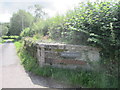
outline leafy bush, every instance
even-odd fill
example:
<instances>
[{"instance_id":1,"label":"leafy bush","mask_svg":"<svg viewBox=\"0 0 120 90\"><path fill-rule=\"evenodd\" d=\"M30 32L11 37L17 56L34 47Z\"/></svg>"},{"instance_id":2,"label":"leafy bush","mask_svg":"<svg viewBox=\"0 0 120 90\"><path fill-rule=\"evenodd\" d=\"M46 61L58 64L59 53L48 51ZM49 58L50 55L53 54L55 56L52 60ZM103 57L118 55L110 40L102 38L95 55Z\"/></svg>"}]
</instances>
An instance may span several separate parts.
<instances>
[{"instance_id":1,"label":"leafy bush","mask_svg":"<svg viewBox=\"0 0 120 90\"><path fill-rule=\"evenodd\" d=\"M33 36L34 32L33 31L32 32L30 28L26 28L21 32L20 36L22 37Z\"/></svg>"},{"instance_id":2,"label":"leafy bush","mask_svg":"<svg viewBox=\"0 0 120 90\"><path fill-rule=\"evenodd\" d=\"M2 36L1 39L1 43L4 43L10 41L14 42L15 41L19 40L21 38L18 36Z\"/></svg>"},{"instance_id":3,"label":"leafy bush","mask_svg":"<svg viewBox=\"0 0 120 90\"><path fill-rule=\"evenodd\" d=\"M2 39L18 39L20 37L18 36L2 36Z\"/></svg>"},{"instance_id":4,"label":"leafy bush","mask_svg":"<svg viewBox=\"0 0 120 90\"><path fill-rule=\"evenodd\" d=\"M19 41L20 42L16 42L14 43L16 47L16 49L19 53L19 50L21 50L23 46L23 44Z\"/></svg>"}]
</instances>

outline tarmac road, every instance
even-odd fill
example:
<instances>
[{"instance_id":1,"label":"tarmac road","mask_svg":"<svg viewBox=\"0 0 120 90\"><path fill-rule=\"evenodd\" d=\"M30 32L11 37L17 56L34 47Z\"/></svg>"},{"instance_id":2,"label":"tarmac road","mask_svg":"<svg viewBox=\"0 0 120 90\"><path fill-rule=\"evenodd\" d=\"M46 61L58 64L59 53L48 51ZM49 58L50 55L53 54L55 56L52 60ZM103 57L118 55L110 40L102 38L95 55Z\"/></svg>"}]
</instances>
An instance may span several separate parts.
<instances>
[{"instance_id":1,"label":"tarmac road","mask_svg":"<svg viewBox=\"0 0 120 90\"><path fill-rule=\"evenodd\" d=\"M25 72L24 68L20 65L20 61L16 53L16 49L15 48L14 43L3 43L5 44L1 44L0 47L0 52L1 50L0 55L0 65L2 69L2 77L0 76L2 79L2 88L46 88L45 86L41 86L33 83L30 78L28 74Z\"/></svg>"}]
</instances>

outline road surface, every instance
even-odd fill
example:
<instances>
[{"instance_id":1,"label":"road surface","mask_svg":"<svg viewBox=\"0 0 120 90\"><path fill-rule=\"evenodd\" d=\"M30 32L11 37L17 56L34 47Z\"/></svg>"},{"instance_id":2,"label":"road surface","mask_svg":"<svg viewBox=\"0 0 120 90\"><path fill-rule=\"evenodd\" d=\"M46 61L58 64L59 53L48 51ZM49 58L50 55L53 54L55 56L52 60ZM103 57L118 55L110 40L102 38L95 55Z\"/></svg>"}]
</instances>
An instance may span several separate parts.
<instances>
[{"instance_id":1,"label":"road surface","mask_svg":"<svg viewBox=\"0 0 120 90\"><path fill-rule=\"evenodd\" d=\"M57 83L52 80L38 76L35 75L30 73L26 72L20 63L20 61L17 55L14 43L3 43L5 44L0 44L0 70L2 70L1 73L2 71L2 75L0 75L0 81L2 78L2 82L0 84L2 83L2 88L49 88L47 87L54 88L62 88L67 86L62 85Z\"/></svg>"},{"instance_id":2,"label":"road surface","mask_svg":"<svg viewBox=\"0 0 120 90\"><path fill-rule=\"evenodd\" d=\"M20 61L16 53L16 51L15 47L13 43L3 43L5 44L1 44L0 47L0 52L1 50L0 55L0 65L2 69L2 88L46 88L45 86L41 86L33 83L28 75L25 71L23 67L20 65Z\"/></svg>"}]
</instances>

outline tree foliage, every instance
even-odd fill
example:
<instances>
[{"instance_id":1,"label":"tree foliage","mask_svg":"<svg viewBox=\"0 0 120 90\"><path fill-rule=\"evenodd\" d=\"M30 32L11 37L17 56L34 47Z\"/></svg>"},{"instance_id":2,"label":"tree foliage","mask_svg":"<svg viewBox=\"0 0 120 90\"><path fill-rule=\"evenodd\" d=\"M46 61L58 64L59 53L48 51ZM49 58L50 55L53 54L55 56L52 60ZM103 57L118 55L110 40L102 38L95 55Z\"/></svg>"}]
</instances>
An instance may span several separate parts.
<instances>
[{"instance_id":1,"label":"tree foliage","mask_svg":"<svg viewBox=\"0 0 120 90\"><path fill-rule=\"evenodd\" d=\"M0 23L0 37L8 34L9 28L9 23Z\"/></svg>"},{"instance_id":2,"label":"tree foliage","mask_svg":"<svg viewBox=\"0 0 120 90\"><path fill-rule=\"evenodd\" d=\"M10 30L9 31L10 35L19 35L23 29L30 26L33 20L33 16L29 13L23 10L20 10L16 13L14 13L10 21Z\"/></svg>"},{"instance_id":3,"label":"tree foliage","mask_svg":"<svg viewBox=\"0 0 120 90\"><path fill-rule=\"evenodd\" d=\"M34 22L37 22L46 17L47 13L44 11L42 6L38 4L33 5L35 6L30 6L29 8L31 13L33 13L34 17L35 15Z\"/></svg>"}]
</instances>

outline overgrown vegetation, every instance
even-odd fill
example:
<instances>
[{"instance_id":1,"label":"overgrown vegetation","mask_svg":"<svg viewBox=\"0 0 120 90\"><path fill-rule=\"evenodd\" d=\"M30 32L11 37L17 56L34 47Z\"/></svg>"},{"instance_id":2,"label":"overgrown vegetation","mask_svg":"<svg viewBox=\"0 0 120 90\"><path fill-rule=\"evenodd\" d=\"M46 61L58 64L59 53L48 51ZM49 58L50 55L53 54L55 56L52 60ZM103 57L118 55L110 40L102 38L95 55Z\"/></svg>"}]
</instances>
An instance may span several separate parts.
<instances>
[{"instance_id":1,"label":"overgrown vegetation","mask_svg":"<svg viewBox=\"0 0 120 90\"><path fill-rule=\"evenodd\" d=\"M4 35L8 35L7 34L9 30L9 25L10 27L9 23L0 23L0 37Z\"/></svg>"},{"instance_id":2,"label":"overgrown vegetation","mask_svg":"<svg viewBox=\"0 0 120 90\"><path fill-rule=\"evenodd\" d=\"M120 2L109 1L105 1L103 2L94 2L80 3L79 6L74 8L74 10L70 10L66 15L58 15L54 17L46 19L47 20L40 20L39 22L35 22L31 27L29 27L29 32L26 33L28 34L24 34L24 31L28 31L28 30L24 30L22 33L22 36L26 36L33 37L38 36L36 39L40 40L41 37L39 36L50 36L47 38L49 38L58 42L64 42L72 44L77 44L90 45L100 48L101 50L100 55L101 53L101 67L103 67L108 74L118 78L119 62L120 56L119 58L120 50L120 7Z\"/></svg>"},{"instance_id":3,"label":"overgrown vegetation","mask_svg":"<svg viewBox=\"0 0 120 90\"><path fill-rule=\"evenodd\" d=\"M86 87L116 87L120 86L118 82L119 76L120 56L120 2L115 2L111 0L112 1L96 2L92 2L80 3L79 6L75 7L74 10L72 10L68 11L65 15L58 15L54 17L50 18L43 19L40 13L42 11L41 7L37 6L35 10L41 10L35 12L40 12L36 13L36 17L30 19L31 24L23 28L21 28L21 24L20 22L19 32L15 31L22 37L30 37L36 40L40 41L44 39L45 39L51 42L51 41L62 42L72 44L76 44L80 45L81 44L86 45L90 45L94 47L100 48L101 50L100 54L101 54L100 66L103 68L102 72L90 72L75 70L77 71L59 69L55 68L49 67L40 68L37 63L38 62L34 58L30 57L29 53L24 50L20 50L19 54L22 60L23 65L25 66L26 70L31 71L39 75L62 79L62 80L71 82L72 84L77 85L79 84ZM13 20L17 21L17 18Z\"/></svg>"},{"instance_id":4,"label":"overgrown vegetation","mask_svg":"<svg viewBox=\"0 0 120 90\"><path fill-rule=\"evenodd\" d=\"M21 31L25 28L30 26L33 20L33 17L30 13L23 10L20 10L16 13L14 13L10 21L10 26L9 30L8 35L20 35Z\"/></svg>"},{"instance_id":5,"label":"overgrown vegetation","mask_svg":"<svg viewBox=\"0 0 120 90\"><path fill-rule=\"evenodd\" d=\"M18 36L3 36L0 38L5 39L18 39L20 37Z\"/></svg>"},{"instance_id":6,"label":"overgrown vegetation","mask_svg":"<svg viewBox=\"0 0 120 90\"><path fill-rule=\"evenodd\" d=\"M16 47L18 52L18 56L19 55L21 59L21 63L25 68L28 71L35 73L37 75L43 76L45 77L49 77L60 81L66 83L70 84L77 87L84 87L95 88L93 87L98 88L114 88L118 87L118 84L117 79L111 76L106 76L108 75L103 72L89 71L85 71L80 69L72 70L67 69L55 68L50 66L40 67L37 60L30 55L24 48L23 50L23 44L22 44L19 42L15 42Z\"/></svg>"}]
</instances>

